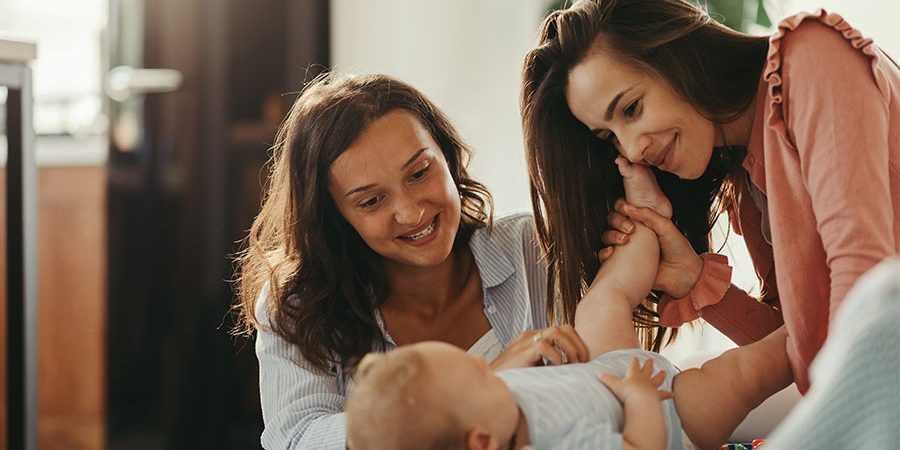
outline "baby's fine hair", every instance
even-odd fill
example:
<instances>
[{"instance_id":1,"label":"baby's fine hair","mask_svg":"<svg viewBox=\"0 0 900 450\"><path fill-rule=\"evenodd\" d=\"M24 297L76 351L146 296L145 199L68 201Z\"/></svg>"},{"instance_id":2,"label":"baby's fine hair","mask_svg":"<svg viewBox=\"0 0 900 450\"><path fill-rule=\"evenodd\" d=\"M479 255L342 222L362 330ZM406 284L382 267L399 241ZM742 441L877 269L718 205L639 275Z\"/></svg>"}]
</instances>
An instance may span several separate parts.
<instances>
[{"instance_id":1,"label":"baby's fine hair","mask_svg":"<svg viewBox=\"0 0 900 450\"><path fill-rule=\"evenodd\" d=\"M429 390L432 375L419 351L403 348L387 353L369 353L360 363L357 369L355 383L351 390L346 406L347 428L347 445L349 450L416 449L450 450L464 447L464 430L460 421L448 406L453 403L440 398Z\"/></svg>"}]
</instances>

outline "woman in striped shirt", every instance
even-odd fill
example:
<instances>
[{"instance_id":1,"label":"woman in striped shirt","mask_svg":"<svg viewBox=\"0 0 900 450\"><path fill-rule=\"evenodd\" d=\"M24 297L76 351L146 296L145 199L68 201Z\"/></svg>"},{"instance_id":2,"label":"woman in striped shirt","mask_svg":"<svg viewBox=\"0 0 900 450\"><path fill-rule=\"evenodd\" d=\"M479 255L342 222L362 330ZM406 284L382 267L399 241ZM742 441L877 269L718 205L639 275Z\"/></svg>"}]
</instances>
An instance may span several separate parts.
<instances>
[{"instance_id":1,"label":"woman in striped shirt","mask_svg":"<svg viewBox=\"0 0 900 450\"><path fill-rule=\"evenodd\" d=\"M428 340L443 341L486 357L495 369L531 366L547 361L556 364L586 360L587 349L572 327L546 327L546 269L534 236L531 215L521 214L491 220L491 198L484 186L471 178L465 169L470 154L445 116L418 91L403 82L379 75L340 77L325 75L306 86L279 131L266 196L240 259L239 292L246 333L256 332L256 349L260 365L260 388L265 429L261 439L265 448L345 449L344 402L356 363L369 351L387 351L402 345Z\"/></svg>"}]
</instances>

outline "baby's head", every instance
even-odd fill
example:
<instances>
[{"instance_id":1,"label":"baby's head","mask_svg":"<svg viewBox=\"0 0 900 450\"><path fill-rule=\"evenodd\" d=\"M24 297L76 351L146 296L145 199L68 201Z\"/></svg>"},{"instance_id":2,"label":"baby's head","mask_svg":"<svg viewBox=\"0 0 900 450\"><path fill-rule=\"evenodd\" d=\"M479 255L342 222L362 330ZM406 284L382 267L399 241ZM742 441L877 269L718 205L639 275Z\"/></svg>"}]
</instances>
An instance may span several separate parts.
<instances>
[{"instance_id":1,"label":"baby's head","mask_svg":"<svg viewBox=\"0 0 900 450\"><path fill-rule=\"evenodd\" d=\"M503 381L492 373L483 359L469 355L459 348L441 342L425 342L402 347L389 353L373 353L366 356L358 366L356 383L349 396L346 407L348 448L355 450L394 449L463 449L483 446L473 444L477 441L487 444L490 440L496 444L507 442L515 430L515 420L510 421L510 407L514 418L518 417L514 399Z\"/></svg>"}]
</instances>

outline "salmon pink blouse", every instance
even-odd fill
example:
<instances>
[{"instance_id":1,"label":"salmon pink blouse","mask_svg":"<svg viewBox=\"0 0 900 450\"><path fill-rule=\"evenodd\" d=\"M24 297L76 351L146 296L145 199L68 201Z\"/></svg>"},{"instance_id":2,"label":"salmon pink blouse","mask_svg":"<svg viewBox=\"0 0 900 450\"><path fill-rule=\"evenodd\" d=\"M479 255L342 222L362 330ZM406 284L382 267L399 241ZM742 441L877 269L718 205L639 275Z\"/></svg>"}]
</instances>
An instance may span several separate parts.
<instances>
[{"instance_id":1,"label":"salmon pink blouse","mask_svg":"<svg viewBox=\"0 0 900 450\"><path fill-rule=\"evenodd\" d=\"M838 15L821 10L793 16L781 22L771 40L756 102L756 113L743 166L748 177L737 204L728 210L732 228L744 238L762 287L761 302L733 285L727 257L711 253L702 255L705 267L694 290L682 299L663 298L660 303L661 324L674 327L700 316L740 345L754 342L784 324L788 339L788 353L798 387L804 393L809 387L807 370L826 338L830 318L859 276L888 256L900 253L900 68L891 58Z\"/></svg>"}]
</instances>

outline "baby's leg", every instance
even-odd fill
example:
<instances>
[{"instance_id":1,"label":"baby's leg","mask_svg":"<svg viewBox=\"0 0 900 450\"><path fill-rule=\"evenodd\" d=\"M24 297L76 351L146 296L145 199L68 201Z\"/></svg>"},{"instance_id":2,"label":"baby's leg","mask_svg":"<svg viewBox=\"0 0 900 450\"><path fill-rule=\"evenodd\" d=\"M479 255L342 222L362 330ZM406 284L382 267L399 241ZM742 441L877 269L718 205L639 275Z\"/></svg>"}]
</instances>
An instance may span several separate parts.
<instances>
[{"instance_id":1,"label":"baby's leg","mask_svg":"<svg viewBox=\"0 0 900 450\"><path fill-rule=\"evenodd\" d=\"M648 166L630 163L625 157L620 156L615 159L619 171L623 178L623 182L626 194L626 201L635 206L642 207L649 207L659 214L670 218L672 215L672 207L670 202L661 190L653 173Z\"/></svg>"},{"instance_id":2,"label":"baby's leg","mask_svg":"<svg viewBox=\"0 0 900 450\"><path fill-rule=\"evenodd\" d=\"M653 285L659 261L659 246L657 236L643 224L637 223L628 244L618 247L610 258L604 262L588 290L576 309L575 327L590 350L591 358L608 351L640 347L632 322L632 309L646 297ZM668 208L668 216L671 216L671 206L668 200L661 192L652 173L647 167L631 164L621 156L616 162L625 180L627 200L637 206L657 208Z\"/></svg>"},{"instance_id":3,"label":"baby's leg","mask_svg":"<svg viewBox=\"0 0 900 450\"><path fill-rule=\"evenodd\" d=\"M602 265L590 287L576 309L575 327L590 350L591 358L608 351L626 348L639 348L639 342L632 323L632 309L646 297L653 285L659 261L658 237L648 228L638 223L627 245L620 246L610 258ZM653 174L648 167L630 163L620 156L615 162L623 176L627 201L637 206L650 208L670 218L672 211L670 202L660 190Z\"/></svg>"},{"instance_id":4,"label":"baby's leg","mask_svg":"<svg viewBox=\"0 0 900 450\"><path fill-rule=\"evenodd\" d=\"M639 348L640 346L632 321L632 303L618 288L609 288L601 284L597 286L592 286L577 306L574 326L589 350L591 359L610 351L628 348Z\"/></svg>"},{"instance_id":5,"label":"baby's leg","mask_svg":"<svg viewBox=\"0 0 900 450\"><path fill-rule=\"evenodd\" d=\"M793 380L786 353L786 337L784 329L780 328L758 342L728 351L704 364L698 369L690 369L676 375L673 386L675 405L685 433L700 449L718 449L751 411L772 395L791 384Z\"/></svg>"}]
</instances>

